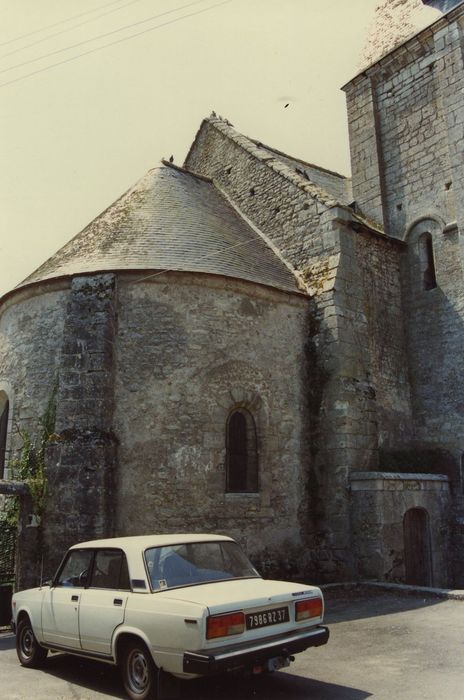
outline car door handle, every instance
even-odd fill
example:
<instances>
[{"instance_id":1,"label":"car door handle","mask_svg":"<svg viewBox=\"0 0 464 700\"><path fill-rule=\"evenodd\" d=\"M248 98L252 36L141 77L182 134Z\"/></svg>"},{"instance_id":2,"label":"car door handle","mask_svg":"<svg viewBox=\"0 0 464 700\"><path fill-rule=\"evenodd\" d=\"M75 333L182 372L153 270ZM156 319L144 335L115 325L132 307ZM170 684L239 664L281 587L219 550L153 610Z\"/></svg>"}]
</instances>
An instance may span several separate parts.
<instances>
[{"instance_id":1,"label":"car door handle","mask_svg":"<svg viewBox=\"0 0 464 700\"><path fill-rule=\"evenodd\" d=\"M77 595L72 595L71 600L74 602L78 602L79 598L79 596Z\"/></svg>"},{"instance_id":2,"label":"car door handle","mask_svg":"<svg viewBox=\"0 0 464 700\"><path fill-rule=\"evenodd\" d=\"M122 606L123 602L123 600L119 598L115 598L113 602L115 606Z\"/></svg>"}]
</instances>

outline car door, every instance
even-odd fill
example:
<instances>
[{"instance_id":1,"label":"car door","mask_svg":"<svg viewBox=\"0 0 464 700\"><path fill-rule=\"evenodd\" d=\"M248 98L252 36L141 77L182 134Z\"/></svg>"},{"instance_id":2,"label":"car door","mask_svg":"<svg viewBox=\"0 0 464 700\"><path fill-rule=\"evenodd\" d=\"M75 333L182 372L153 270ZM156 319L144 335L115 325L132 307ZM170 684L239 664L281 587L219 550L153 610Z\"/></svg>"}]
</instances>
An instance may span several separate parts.
<instances>
[{"instance_id":1,"label":"car door","mask_svg":"<svg viewBox=\"0 0 464 700\"><path fill-rule=\"evenodd\" d=\"M82 593L79 609L79 621L81 644L83 650L104 655L111 655L111 645L113 633L117 626L123 622L130 587L128 569L125 555L121 550L110 548L96 550L91 576L88 586Z\"/></svg>"},{"instance_id":2,"label":"car door","mask_svg":"<svg viewBox=\"0 0 464 700\"><path fill-rule=\"evenodd\" d=\"M63 564L51 586L45 593L42 604L42 625L44 641L52 645L67 648L80 648L79 622L79 607L83 591L84 591L93 556L93 550L89 549L76 550L70 550Z\"/></svg>"}]
</instances>

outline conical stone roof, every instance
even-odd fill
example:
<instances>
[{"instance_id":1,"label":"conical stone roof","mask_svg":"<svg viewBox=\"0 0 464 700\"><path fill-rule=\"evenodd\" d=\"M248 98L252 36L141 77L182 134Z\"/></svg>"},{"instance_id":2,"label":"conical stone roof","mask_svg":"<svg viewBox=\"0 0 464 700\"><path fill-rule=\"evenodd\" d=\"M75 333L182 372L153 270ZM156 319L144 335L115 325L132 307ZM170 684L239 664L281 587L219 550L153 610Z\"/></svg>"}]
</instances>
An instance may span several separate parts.
<instances>
[{"instance_id":1,"label":"conical stone roof","mask_svg":"<svg viewBox=\"0 0 464 700\"><path fill-rule=\"evenodd\" d=\"M288 291L298 291L296 277L268 244L233 208L212 182L175 167L163 165L150 171L134 186L18 286L23 287L30 284L61 277L104 271L139 270L175 270L223 275L259 283Z\"/></svg>"}]
</instances>

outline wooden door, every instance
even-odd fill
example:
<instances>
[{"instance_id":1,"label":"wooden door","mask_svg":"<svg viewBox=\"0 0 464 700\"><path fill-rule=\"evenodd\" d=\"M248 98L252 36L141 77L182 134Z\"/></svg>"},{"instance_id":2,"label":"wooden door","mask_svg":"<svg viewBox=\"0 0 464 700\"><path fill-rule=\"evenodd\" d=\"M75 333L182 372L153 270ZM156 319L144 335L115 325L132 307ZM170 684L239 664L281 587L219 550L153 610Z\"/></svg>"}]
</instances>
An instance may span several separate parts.
<instances>
[{"instance_id":1,"label":"wooden door","mask_svg":"<svg viewBox=\"0 0 464 700\"><path fill-rule=\"evenodd\" d=\"M405 583L411 585L428 586L432 586L432 569L430 539L429 520L427 510L420 508L412 508L405 513L403 521L404 543Z\"/></svg>"}]
</instances>

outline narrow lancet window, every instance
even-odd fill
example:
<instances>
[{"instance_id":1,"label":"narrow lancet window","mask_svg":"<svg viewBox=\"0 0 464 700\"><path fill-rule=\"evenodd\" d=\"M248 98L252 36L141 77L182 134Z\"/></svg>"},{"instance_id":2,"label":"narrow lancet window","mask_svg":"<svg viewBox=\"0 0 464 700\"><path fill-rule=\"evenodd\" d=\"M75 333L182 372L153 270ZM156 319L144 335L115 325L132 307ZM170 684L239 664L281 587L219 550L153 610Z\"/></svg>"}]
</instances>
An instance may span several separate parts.
<instances>
[{"instance_id":1,"label":"narrow lancet window","mask_svg":"<svg viewBox=\"0 0 464 700\"><path fill-rule=\"evenodd\" d=\"M254 421L252 415L244 409L238 409L231 413L228 419L226 429L226 468L227 476L226 491L231 492L258 492L258 466L256 432Z\"/></svg>"},{"instance_id":2,"label":"narrow lancet window","mask_svg":"<svg viewBox=\"0 0 464 700\"><path fill-rule=\"evenodd\" d=\"M429 290L437 287L434 260L433 245L431 233L425 233L420 236L418 243L419 245L419 252L420 268L422 279L422 285L424 290Z\"/></svg>"}]
</instances>

